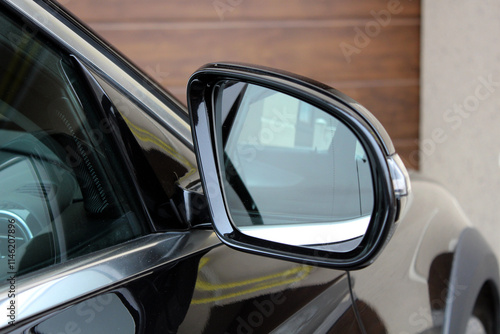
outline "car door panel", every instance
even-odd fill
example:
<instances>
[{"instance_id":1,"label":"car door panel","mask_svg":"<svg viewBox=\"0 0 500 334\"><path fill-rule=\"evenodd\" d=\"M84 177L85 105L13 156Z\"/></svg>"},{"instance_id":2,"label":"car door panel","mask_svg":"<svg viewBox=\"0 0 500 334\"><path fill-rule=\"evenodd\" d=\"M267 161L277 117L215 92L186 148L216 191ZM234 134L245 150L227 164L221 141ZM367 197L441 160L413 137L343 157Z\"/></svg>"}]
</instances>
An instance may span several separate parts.
<instances>
[{"instance_id":1,"label":"car door panel","mask_svg":"<svg viewBox=\"0 0 500 334\"><path fill-rule=\"evenodd\" d=\"M184 322L178 330L186 333L205 332L236 333L240 332L267 333L272 331L287 332L300 328L309 333L310 329L331 328L350 308L349 286L346 273L286 262L238 252L227 247L217 247L209 252L201 259L192 301ZM338 317L330 318L334 313Z\"/></svg>"},{"instance_id":2,"label":"car door panel","mask_svg":"<svg viewBox=\"0 0 500 334\"><path fill-rule=\"evenodd\" d=\"M359 330L351 305L348 278L346 272L323 269L241 253L224 246L200 249L195 253L157 267L139 276L120 283L103 285L103 290L72 300L70 306L53 309L10 328L20 333L29 329L35 333L95 333L95 329L107 329L106 333L162 333L166 332L191 333L270 333L287 333L298 330L305 332L327 332L340 326L354 333ZM153 246L149 252L158 253Z\"/></svg>"},{"instance_id":3,"label":"car door panel","mask_svg":"<svg viewBox=\"0 0 500 334\"><path fill-rule=\"evenodd\" d=\"M378 315L379 322L378 326L366 318L362 308L360 313L367 329L376 326L384 332L397 333L418 333L442 326L444 319L444 311L451 286L451 269L454 251L463 228L470 225L462 212L444 189L414 174L412 175L413 197L405 216L401 220L393 238L376 261L370 266L361 271L351 273L356 283L353 291L358 301L370 306ZM466 293L466 287L457 287L460 294ZM380 289L372 289L375 281Z\"/></svg>"}]
</instances>

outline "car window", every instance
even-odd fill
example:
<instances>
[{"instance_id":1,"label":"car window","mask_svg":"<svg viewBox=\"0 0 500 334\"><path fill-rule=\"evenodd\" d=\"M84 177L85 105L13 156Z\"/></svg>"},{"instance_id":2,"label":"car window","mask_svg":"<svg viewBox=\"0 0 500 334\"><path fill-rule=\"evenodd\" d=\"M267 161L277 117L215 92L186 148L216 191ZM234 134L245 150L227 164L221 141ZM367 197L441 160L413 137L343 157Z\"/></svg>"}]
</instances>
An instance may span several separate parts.
<instances>
[{"instance_id":1,"label":"car window","mask_svg":"<svg viewBox=\"0 0 500 334\"><path fill-rule=\"evenodd\" d=\"M20 275L83 255L143 235L146 229L143 225L146 221L132 182L112 136L112 129L107 119L94 106L84 82L69 57L26 25L15 22L2 13L0 19L0 278L13 274Z\"/></svg>"},{"instance_id":2,"label":"car window","mask_svg":"<svg viewBox=\"0 0 500 334\"><path fill-rule=\"evenodd\" d=\"M154 174L148 176L148 180L154 180L163 187L163 191L170 199L174 195L177 189L177 182L183 178L189 178L198 179L195 154L181 142L149 115L146 110L134 102L134 96L128 96L108 82L97 73L92 72L94 77L108 97L122 118L139 146L144 157ZM154 197L161 197L157 193Z\"/></svg>"}]
</instances>

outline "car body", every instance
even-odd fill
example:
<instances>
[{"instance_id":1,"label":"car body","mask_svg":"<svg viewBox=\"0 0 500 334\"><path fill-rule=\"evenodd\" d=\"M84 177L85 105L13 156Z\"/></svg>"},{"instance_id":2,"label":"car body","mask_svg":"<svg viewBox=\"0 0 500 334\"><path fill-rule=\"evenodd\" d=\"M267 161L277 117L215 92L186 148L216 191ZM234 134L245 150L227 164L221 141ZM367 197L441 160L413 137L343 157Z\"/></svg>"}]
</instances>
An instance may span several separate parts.
<instances>
[{"instance_id":1,"label":"car body","mask_svg":"<svg viewBox=\"0 0 500 334\"><path fill-rule=\"evenodd\" d=\"M404 172L404 166L389 167L383 154L394 158L394 149L383 129L358 105L334 90L287 74L241 65L213 64L199 70L190 81L190 111L141 72L53 1L12 0L1 3L0 152L0 221L2 225L0 307L4 313L0 324L1 332L30 333L335 333L426 333L499 332L498 264L495 255L465 216L454 198L439 185L412 172L407 180L402 172L403 187L397 182L393 171ZM358 170L368 154L372 167L373 184L385 191L387 201L368 198L363 190L350 195L362 204L370 203L381 218L373 218L363 234L352 234L345 240L362 239L348 251L302 248L300 243L280 246L281 240L262 240L258 234L236 240L237 228L226 234L222 221L237 214L228 207L230 189L220 185L220 179L211 184L209 171L217 162L210 163L210 138L202 135L214 127L200 128L200 119L212 101L196 89L196 82L221 81L221 74L283 91L332 113L326 103L345 102L335 114L363 139L364 152L356 146ZM263 203L270 203L277 195L265 193ZM272 174L266 185L277 178ZM323 128L323 118L316 125ZM398 188L408 192L396 194Z\"/></svg>"}]
</instances>

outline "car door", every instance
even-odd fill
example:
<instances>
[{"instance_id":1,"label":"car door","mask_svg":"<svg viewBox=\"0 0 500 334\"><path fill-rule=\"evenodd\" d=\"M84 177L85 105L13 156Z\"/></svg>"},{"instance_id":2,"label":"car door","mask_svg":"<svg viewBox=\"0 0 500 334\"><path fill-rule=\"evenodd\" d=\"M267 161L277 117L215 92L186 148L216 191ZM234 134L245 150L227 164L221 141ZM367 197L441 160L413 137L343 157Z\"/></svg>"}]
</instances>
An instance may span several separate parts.
<instances>
[{"instance_id":1,"label":"car door","mask_svg":"<svg viewBox=\"0 0 500 334\"><path fill-rule=\"evenodd\" d=\"M207 209L188 200L196 198L196 164L182 108L87 31L53 4L17 1L1 5L0 75L0 167L2 190L0 198L2 280L0 305L5 314L0 325L3 332L56 333L96 333L217 332L242 333L306 331L359 331L351 301L349 276L343 271L322 269L238 252L220 244L201 212Z\"/></svg>"}]
</instances>

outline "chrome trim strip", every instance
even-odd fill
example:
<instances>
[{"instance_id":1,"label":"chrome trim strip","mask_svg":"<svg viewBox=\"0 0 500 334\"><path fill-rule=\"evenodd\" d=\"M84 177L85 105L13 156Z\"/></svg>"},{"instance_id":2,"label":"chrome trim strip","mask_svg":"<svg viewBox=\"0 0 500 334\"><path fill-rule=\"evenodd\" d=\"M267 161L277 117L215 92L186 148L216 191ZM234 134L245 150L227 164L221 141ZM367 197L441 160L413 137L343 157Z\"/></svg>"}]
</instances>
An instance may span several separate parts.
<instances>
[{"instance_id":1,"label":"chrome trim strip","mask_svg":"<svg viewBox=\"0 0 500 334\"><path fill-rule=\"evenodd\" d=\"M111 59L105 56L77 32L72 30L58 19L57 17L48 11L35 1L15 0L7 0L7 3L21 12L31 21L73 53L81 60L100 73L105 68L105 76L110 78L115 84L125 92L135 97L138 103L140 103L158 119L162 120L164 125L171 129L186 143L190 145L192 150L193 145L190 127L189 123L185 121L156 96L146 89L143 84L130 75L130 73L122 68ZM185 111L185 107L181 105L176 105L181 109Z\"/></svg>"},{"instance_id":2,"label":"chrome trim strip","mask_svg":"<svg viewBox=\"0 0 500 334\"><path fill-rule=\"evenodd\" d=\"M389 167L392 179L394 192L397 199L407 196L411 193L411 184L410 180L409 175L405 166L398 154L394 154L387 158L387 162Z\"/></svg>"},{"instance_id":3,"label":"chrome trim strip","mask_svg":"<svg viewBox=\"0 0 500 334\"><path fill-rule=\"evenodd\" d=\"M16 310L16 323L94 292L133 278L172 262L219 245L220 241L212 231L204 230L194 230L187 232L152 234L53 266L18 278L14 276L15 299L8 298L10 283L0 289L0 310L6 310L12 300L15 300ZM3 315L0 319L0 329L5 328L11 319Z\"/></svg>"}]
</instances>

